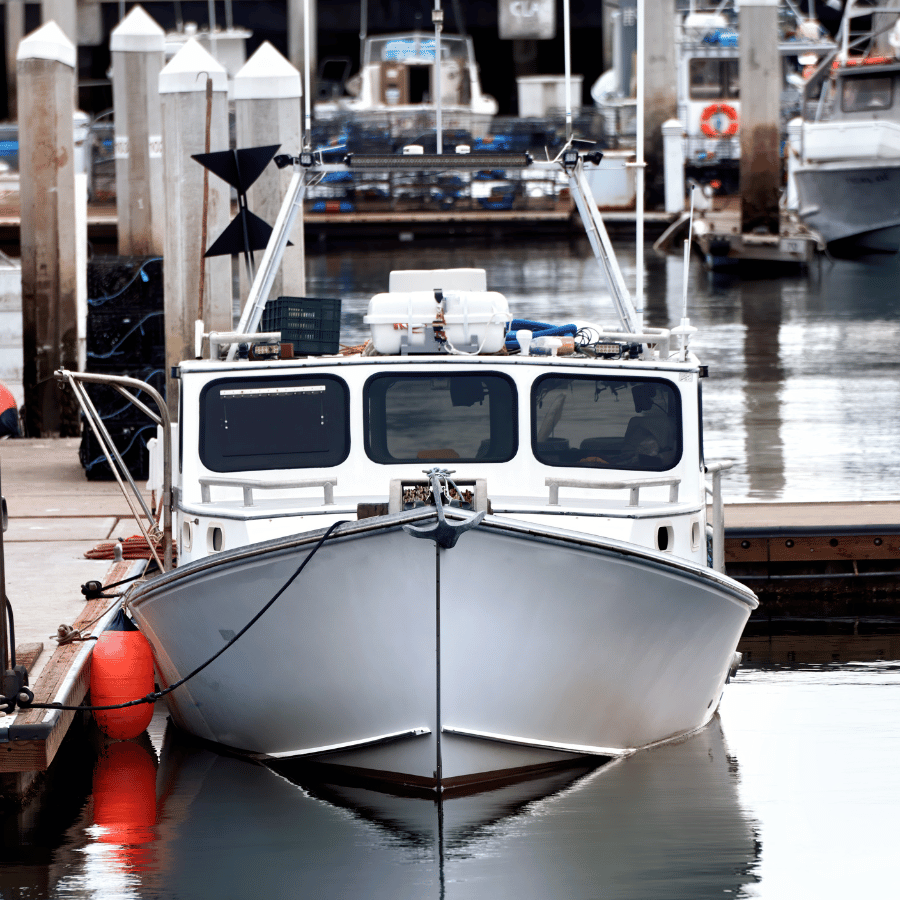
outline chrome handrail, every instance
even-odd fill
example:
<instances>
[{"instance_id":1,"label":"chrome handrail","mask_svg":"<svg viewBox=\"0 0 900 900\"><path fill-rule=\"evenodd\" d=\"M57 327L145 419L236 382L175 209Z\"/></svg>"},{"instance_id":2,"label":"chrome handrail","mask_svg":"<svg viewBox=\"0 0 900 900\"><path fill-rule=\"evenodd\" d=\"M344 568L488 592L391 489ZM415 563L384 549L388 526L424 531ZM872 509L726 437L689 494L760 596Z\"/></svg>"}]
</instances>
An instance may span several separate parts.
<instances>
[{"instance_id":1,"label":"chrome handrail","mask_svg":"<svg viewBox=\"0 0 900 900\"><path fill-rule=\"evenodd\" d=\"M55 374L59 380L67 381L72 388L88 423L95 434L111 469L161 571L172 569L172 523L171 424L166 403L158 391L146 382L125 376L70 371L61 367ZM110 385L163 429L163 453L164 457L162 503L163 504L161 533L164 559L160 561L150 532L159 533L153 514L147 506L128 469L84 387L84 382ZM127 388L146 392L157 406L158 413L154 412ZM137 499L150 524L150 528L145 528L132 497ZM122 481L122 474L128 481L133 497L129 493Z\"/></svg>"}]
</instances>

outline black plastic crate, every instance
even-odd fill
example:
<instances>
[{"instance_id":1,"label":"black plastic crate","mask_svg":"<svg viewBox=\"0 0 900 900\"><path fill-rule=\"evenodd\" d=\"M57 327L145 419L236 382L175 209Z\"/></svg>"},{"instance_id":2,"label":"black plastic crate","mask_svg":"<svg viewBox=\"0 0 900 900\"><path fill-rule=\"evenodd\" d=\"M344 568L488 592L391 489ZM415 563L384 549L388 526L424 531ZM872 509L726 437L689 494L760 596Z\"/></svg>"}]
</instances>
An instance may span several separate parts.
<instances>
[{"instance_id":1,"label":"black plastic crate","mask_svg":"<svg viewBox=\"0 0 900 900\"><path fill-rule=\"evenodd\" d=\"M284 342L292 342L295 354L310 356L336 354L339 350L341 315L341 299L297 297L281 297L267 302L259 329L265 332L280 331Z\"/></svg>"},{"instance_id":2,"label":"black plastic crate","mask_svg":"<svg viewBox=\"0 0 900 900\"><path fill-rule=\"evenodd\" d=\"M149 453L147 449L147 442L157 435L157 426L144 416L142 424L133 423L116 425L111 422L105 424L112 440L133 478L144 481L149 476ZM93 431L85 425L79 450L79 457L88 480L112 480L114 476L101 447Z\"/></svg>"},{"instance_id":3,"label":"black plastic crate","mask_svg":"<svg viewBox=\"0 0 900 900\"><path fill-rule=\"evenodd\" d=\"M88 371L122 371L147 366L163 366L165 362L165 346L164 315L162 310L150 310L133 307L129 308L119 306L113 309L95 308L90 311L87 322L86 358Z\"/></svg>"}]
</instances>

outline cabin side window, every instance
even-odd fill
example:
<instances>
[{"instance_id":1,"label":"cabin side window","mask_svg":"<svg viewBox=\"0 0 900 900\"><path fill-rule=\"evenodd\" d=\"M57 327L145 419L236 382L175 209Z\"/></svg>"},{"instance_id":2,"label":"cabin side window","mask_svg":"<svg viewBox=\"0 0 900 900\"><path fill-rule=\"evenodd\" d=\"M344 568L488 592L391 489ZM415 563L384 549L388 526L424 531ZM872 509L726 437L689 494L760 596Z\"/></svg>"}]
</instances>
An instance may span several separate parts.
<instances>
[{"instance_id":1,"label":"cabin side window","mask_svg":"<svg viewBox=\"0 0 900 900\"><path fill-rule=\"evenodd\" d=\"M470 373L444 372L439 375L422 373L387 374L372 376L364 388L366 452L373 461L384 464L419 463L506 462L516 453L517 407L515 384L504 375L484 372Z\"/></svg>"},{"instance_id":2,"label":"cabin side window","mask_svg":"<svg viewBox=\"0 0 900 900\"><path fill-rule=\"evenodd\" d=\"M207 385L200 394L200 459L207 468L214 472L325 467L338 466L349 454L349 392L343 380L330 376L298 376L265 378L218 380Z\"/></svg>"},{"instance_id":3,"label":"cabin side window","mask_svg":"<svg viewBox=\"0 0 900 900\"><path fill-rule=\"evenodd\" d=\"M689 61L689 91L691 100L706 101L735 100L739 98L739 69L737 60L702 58L696 58Z\"/></svg>"},{"instance_id":4,"label":"cabin side window","mask_svg":"<svg viewBox=\"0 0 900 900\"><path fill-rule=\"evenodd\" d=\"M678 463L682 454L682 436L679 392L671 383L662 379L619 380L608 377L551 375L538 379L532 389L531 405L532 443L534 455L542 463L553 466L661 471L669 469Z\"/></svg>"},{"instance_id":5,"label":"cabin side window","mask_svg":"<svg viewBox=\"0 0 900 900\"><path fill-rule=\"evenodd\" d=\"M841 93L841 108L843 112L869 112L873 110L888 109L892 104L892 80L889 76L867 75L844 78Z\"/></svg>"}]
</instances>

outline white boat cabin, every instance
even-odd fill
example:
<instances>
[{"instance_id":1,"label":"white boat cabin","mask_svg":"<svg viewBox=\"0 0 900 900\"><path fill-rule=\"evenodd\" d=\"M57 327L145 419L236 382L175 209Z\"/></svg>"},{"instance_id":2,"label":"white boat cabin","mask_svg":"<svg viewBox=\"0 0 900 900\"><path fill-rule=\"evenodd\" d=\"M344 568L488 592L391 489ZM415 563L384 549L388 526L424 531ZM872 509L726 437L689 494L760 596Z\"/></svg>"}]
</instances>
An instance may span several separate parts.
<instances>
[{"instance_id":1,"label":"white boat cabin","mask_svg":"<svg viewBox=\"0 0 900 900\"><path fill-rule=\"evenodd\" d=\"M501 294L444 290L441 353L429 329L436 324L434 291L413 290L377 295L368 308L373 340L363 354L264 361L189 360L180 366L179 465L175 474L175 531L179 563L346 519L398 512L422 503L429 468L449 469L469 508L612 538L707 565L705 476L701 464L700 379L705 372L691 355L668 353L668 332L658 330L656 347L584 327L576 342L559 340L553 356L535 346L509 354L503 347L509 314ZM462 341L464 331L476 352L445 352ZM439 273L410 273L429 285ZM393 335L404 335L398 350Z\"/></svg>"}]
</instances>

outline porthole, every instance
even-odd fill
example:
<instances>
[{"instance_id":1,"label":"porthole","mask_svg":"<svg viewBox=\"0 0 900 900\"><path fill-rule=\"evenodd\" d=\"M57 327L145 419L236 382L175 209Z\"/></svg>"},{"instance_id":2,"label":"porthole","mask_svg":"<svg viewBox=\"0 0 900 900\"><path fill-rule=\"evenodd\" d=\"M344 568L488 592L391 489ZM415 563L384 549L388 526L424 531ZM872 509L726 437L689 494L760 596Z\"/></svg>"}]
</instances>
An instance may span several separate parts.
<instances>
[{"instance_id":1,"label":"porthole","mask_svg":"<svg viewBox=\"0 0 900 900\"><path fill-rule=\"evenodd\" d=\"M692 551L696 551L700 549L701 545L701 525L699 520L693 519L691 525L691 547Z\"/></svg>"},{"instance_id":2,"label":"porthole","mask_svg":"<svg viewBox=\"0 0 900 900\"><path fill-rule=\"evenodd\" d=\"M664 552L672 552L674 541L674 531L671 525L666 525L658 527L656 540L657 544L657 549Z\"/></svg>"},{"instance_id":3,"label":"porthole","mask_svg":"<svg viewBox=\"0 0 900 900\"><path fill-rule=\"evenodd\" d=\"M188 521L184 521L182 529L182 549L186 551L190 550L192 546L192 524Z\"/></svg>"},{"instance_id":4,"label":"porthole","mask_svg":"<svg viewBox=\"0 0 900 900\"><path fill-rule=\"evenodd\" d=\"M208 552L218 552L222 550L224 546L224 535L222 529L217 526L211 526L208 531Z\"/></svg>"}]
</instances>

